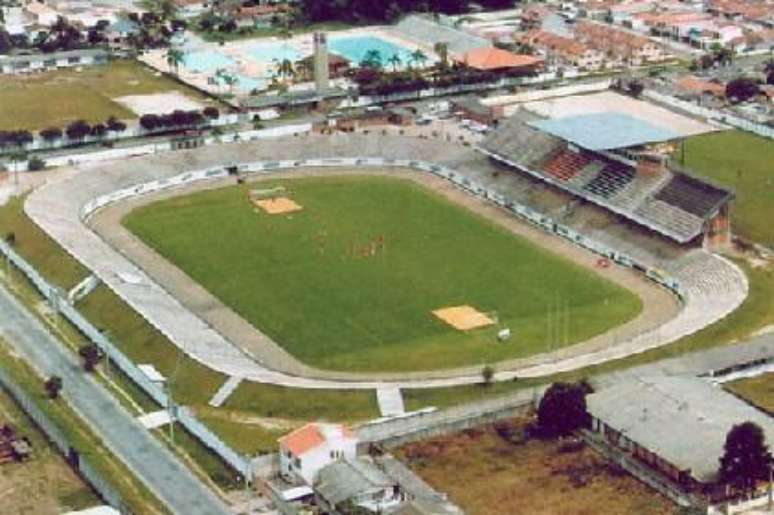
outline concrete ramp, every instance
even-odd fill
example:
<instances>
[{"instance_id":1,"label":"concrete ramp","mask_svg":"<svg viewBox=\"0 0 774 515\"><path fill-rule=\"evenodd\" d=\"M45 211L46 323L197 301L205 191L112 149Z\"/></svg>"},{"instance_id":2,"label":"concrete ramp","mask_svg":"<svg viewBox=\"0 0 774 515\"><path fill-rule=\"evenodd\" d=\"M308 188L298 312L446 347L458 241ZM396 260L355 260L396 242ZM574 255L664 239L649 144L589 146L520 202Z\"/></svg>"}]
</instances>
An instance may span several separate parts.
<instances>
[{"instance_id":1,"label":"concrete ramp","mask_svg":"<svg viewBox=\"0 0 774 515\"><path fill-rule=\"evenodd\" d=\"M399 388L379 388L377 391L377 398L380 411L383 417L388 417L397 416L405 414L405 409L402 394Z\"/></svg>"},{"instance_id":2,"label":"concrete ramp","mask_svg":"<svg viewBox=\"0 0 774 515\"><path fill-rule=\"evenodd\" d=\"M169 412L166 410L159 410L159 411L148 413L139 417L138 416L138 421L147 429L154 429L165 425L170 422Z\"/></svg>"},{"instance_id":3,"label":"concrete ramp","mask_svg":"<svg viewBox=\"0 0 774 515\"><path fill-rule=\"evenodd\" d=\"M209 402L209 405L213 407L220 407L240 384L243 378L239 376L231 376L227 381L226 380Z\"/></svg>"}]
</instances>

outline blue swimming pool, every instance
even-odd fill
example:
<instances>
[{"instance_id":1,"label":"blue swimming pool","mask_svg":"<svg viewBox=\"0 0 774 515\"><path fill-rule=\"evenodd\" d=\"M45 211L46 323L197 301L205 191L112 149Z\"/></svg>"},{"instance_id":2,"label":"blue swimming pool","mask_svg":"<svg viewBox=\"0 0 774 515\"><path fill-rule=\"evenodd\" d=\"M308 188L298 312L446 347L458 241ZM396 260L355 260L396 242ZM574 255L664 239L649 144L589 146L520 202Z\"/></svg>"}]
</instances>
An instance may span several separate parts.
<instances>
[{"instance_id":1,"label":"blue swimming pool","mask_svg":"<svg viewBox=\"0 0 774 515\"><path fill-rule=\"evenodd\" d=\"M361 62L369 51L374 50L378 51L383 65L388 68L390 65L388 60L394 55L398 55L403 66L407 65L411 60L411 50L407 48L375 36L343 36L341 37L332 37L329 41L329 47L331 52L338 54L350 60L353 64L357 64Z\"/></svg>"},{"instance_id":2,"label":"blue swimming pool","mask_svg":"<svg viewBox=\"0 0 774 515\"><path fill-rule=\"evenodd\" d=\"M275 60L280 61L287 59L293 62L297 61L302 57L297 50L286 43L258 43L246 47L245 51L252 60L260 62L271 62Z\"/></svg>"},{"instance_id":3,"label":"blue swimming pool","mask_svg":"<svg viewBox=\"0 0 774 515\"><path fill-rule=\"evenodd\" d=\"M183 59L183 63L186 68L199 73L212 72L220 68L228 68L234 64L234 60L220 52L205 50L191 52L185 55Z\"/></svg>"}]
</instances>

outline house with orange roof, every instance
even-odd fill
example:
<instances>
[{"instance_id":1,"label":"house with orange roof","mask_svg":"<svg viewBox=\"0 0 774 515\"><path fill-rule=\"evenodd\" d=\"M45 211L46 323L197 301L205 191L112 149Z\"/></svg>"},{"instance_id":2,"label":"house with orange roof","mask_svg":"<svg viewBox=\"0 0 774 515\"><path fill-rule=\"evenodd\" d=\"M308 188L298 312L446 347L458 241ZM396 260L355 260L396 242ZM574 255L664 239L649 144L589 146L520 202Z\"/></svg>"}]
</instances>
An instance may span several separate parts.
<instances>
[{"instance_id":1,"label":"house with orange roof","mask_svg":"<svg viewBox=\"0 0 774 515\"><path fill-rule=\"evenodd\" d=\"M528 45L538 51L545 59L548 64L555 64L557 61L583 70L595 70L601 68L604 63L604 54L574 39L558 35L551 32L540 30L531 30L522 35L519 39L521 43Z\"/></svg>"},{"instance_id":2,"label":"house with orange roof","mask_svg":"<svg viewBox=\"0 0 774 515\"><path fill-rule=\"evenodd\" d=\"M608 66L630 65L637 66L647 63L662 61L667 57L661 44L657 43L642 35L633 33L627 30L609 25L590 21L580 21L575 28L575 36L577 40L604 54Z\"/></svg>"},{"instance_id":3,"label":"house with orange roof","mask_svg":"<svg viewBox=\"0 0 774 515\"><path fill-rule=\"evenodd\" d=\"M301 481L309 485L313 484L319 471L324 467L338 460L347 458L352 460L356 459L357 438L350 428L340 424L318 423L309 423L279 439L279 457L280 475L291 481Z\"/></svg>"},{"instance_id":4,"label":"house with orange roof","mask_svg":"<svg viewBox=\"0 0 774 515\"><path fill-rule=\"evenodd\" d=\"M464 54L457 60L471 68L481 71L500 72L512 72L517 71L532 72L542 65L543 59L535 56L523 54L518 54L494 47L488 48L478 48Z\"/></svg>"}]
</instances>

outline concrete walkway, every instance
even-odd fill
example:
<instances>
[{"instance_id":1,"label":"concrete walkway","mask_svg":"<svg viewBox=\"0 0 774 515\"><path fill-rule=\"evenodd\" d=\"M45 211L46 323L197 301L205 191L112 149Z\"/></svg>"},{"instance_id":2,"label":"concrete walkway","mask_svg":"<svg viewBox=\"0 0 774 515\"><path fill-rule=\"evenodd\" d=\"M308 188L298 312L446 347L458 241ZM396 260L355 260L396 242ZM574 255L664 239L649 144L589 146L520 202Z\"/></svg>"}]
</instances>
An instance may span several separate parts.
<instances>
[{"instance_id":1,"label":"concrete walkway","mask_svg":"<svg viewBox=\"0 0 774 515\"><path fill-rule=\"evenodd\" d=\"M26 212L37 224L94 273L134 309L192 358L228 376L239 376L247 380L293 387L348 389L374 389L385 386L404 388L442 387L480 382L480 370L440 377L429 372L426 376L382 377L345 375L339 379L327 373L325 377L303 377L268 366L248 354L199 317L137 266L93 232L82 219L83 207L96 198L119 189L142 184L148 181L171 178L191 170L220 166L225 162L253 162L259 159L297 159L367 155L375 157L416 159L432 161L444 159L441 164L463 166L479 158L472 149L451 146L444 142L394 136L372 136L357 135L329 138L314 136L278 139L272 145L247 143L208 147L194 151L109 163L96 163L66 173L31 194L25 206ZM743 273L732 263L706 253L698 253L696 261L680 278L686 291L684 308L678 316L654 330L642 332L628 340L577 356L568 357L561 352L547 356L530 366L496 372L495 381L510 380L516 377L537 377L580 368L631 355L669 343L694 332L722 318L735 309L747 295L747 283ZM126 281L128 276L139 280Z\"/></svg>"},{"instance_id":2,"label":"concrete walkway","mask_svg":"<svg viewBox=\"0 0 774 515\"><path fill-rule=\"evenodd\" d=\"M110 393L92 377L85 373L73 353L55 337L10 294L0 287L0 334L22 356L36 367L43 376L57 375L62 377L64 386L62 395L76 410L105 442L114 454L126 464L173 513L184 515L213 515L229 513L227 507L169 450L122 407Z\"/></svg>"}]
</instances>

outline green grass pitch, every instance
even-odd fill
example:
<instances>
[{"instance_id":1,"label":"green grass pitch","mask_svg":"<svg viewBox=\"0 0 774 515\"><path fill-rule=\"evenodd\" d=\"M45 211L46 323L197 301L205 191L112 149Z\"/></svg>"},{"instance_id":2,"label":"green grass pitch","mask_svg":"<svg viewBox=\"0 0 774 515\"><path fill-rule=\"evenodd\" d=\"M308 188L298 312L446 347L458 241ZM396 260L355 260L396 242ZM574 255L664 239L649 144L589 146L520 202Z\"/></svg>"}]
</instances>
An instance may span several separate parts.
<instances>
[{"instance_id":1,"label":"green grass pitch","mask_svg":"<svg viewBox=\"0 0 774 515\"><path fill-rule=\"evenodd\" d=\"M684 153L678 150L676 157L679 160L683 158L686 167L735 190L736 198L732 214L733 230L746 238L774 249L774 226L771 222L774 218L774 143L765 138L737 130L711 133L686 139Z\"/></svg>"},{"instance_id":2,"label":"green grass pitch","mask_svg":"<svg viewBox=\"0 0 774 515\"><path fill-rule=\"evenodd\" d=\"M303 362L317 367L350 371L412 371L488 363L539 353L547 349L547 309L559 299L569 304L569 344L582 341L635 317L641 309L640 298L587 270L546 251L409 180L374 176L350 176L283 180L205 191L157 202L134 210L122 221L127 228ZM466 303L484 312L497 312L499 325L461 333L433 317L431 310ZM268 188L283 185L303 210L292 214L269 215L255 209L248 200L248 188ZM508 343L497 343L496 331L508 326L514 334ZM373 242L382 242L374 255L369 251Z\"/></svg>"}]
</instances>

